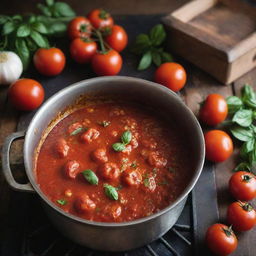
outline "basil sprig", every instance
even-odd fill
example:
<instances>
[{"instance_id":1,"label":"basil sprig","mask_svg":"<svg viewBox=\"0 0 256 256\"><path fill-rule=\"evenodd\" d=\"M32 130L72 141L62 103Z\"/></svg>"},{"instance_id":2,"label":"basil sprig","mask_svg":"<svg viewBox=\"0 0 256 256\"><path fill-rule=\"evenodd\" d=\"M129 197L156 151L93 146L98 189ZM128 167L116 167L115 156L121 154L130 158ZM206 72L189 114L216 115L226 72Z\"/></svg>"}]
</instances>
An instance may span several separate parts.
<instances>
[{"instance_id":1,"label":"basil sprig","mask_svg":"<svg viewBox=\"0 0 256 256\"><path fill-rule=\"evenodd\" d=\"M125 150L125 146L131 142L132 138L132 133L128 130L127 130L122 134L121 138L121 142L114 143L112 146L113 149L118 152Z\"/></svg>"},{"instance_id":2,"label":"basil sprig","mask_svg":"<svg viewBox=\"0 0 256 256\"><path fill-rule=\"evenodd\" d=\"M105 193L110 199L114 200L118 200L118 193L116 188L108 184L104 184L104 189Z\"/></svg>"},{"instance_id":3,"label":"basil sprig","mask_svg":"<svg viewBox=\"0 0 256 256\"><path fill-rule=\"evenodd\" d=\"M231 124L230 131L234 137L243 143L240 149L240 155L242 160L240 164L233 170L236 171L241 170L252 171L256 171L256 128L255 124L256 116L256 96L254 91L252 87L248 85L244 85L244 86L241 90L241 97L231 96L226 99L228 107L229 114L231 118Z\"/></svg>"},{"instance_id":4,"label":"basil sprig","mask_svg":"<svg viewBox=\"0 0 256 256\"><path fill-rule=\"evenodd\" d=\"M75 13L67 3L61 2L56 2L53 0L45 0L46 4L39 3L36 7L41 11L41 15L30 14L28 15L16 15L12 16L0 15L0 33L2 39L0 43L0 51L4 50L13 51L18 54L22 61L24 70L26 70L30 62L33 53L39 48L46 48L50 47L49 41L49 37L54 36L61 36L65 34L67 28L67 24L75 15Z\"/></svg>"},{"instance_id":5,"label":"basil sprig","mask_svg":"<svg viewBox=\"0 0 256 256\"><path fill-rule=\"evenodd\" d=\"M91 170L89 169L86 170L82 172L82 173L84 177L90 184L94 185L98 185L98 182L99 180L95 173Z\"/></svg>"},{"instance_id":6,"label":"basil sprig","mask_svg":"<svg viewBox=\"0 0 256 256\"><path fill-rule=\"evenodd\" d=\"M138 70L144 70L148 68L152 63L152 62L157 66L158 66L165 62L169 62L173 60L172 56L168 53L163 50L163 46L162 45L164 42L166 38L166 33L162 24L157 24L150 30L149 34L141 34L137 36L134 44L131 50L134 54L141 56L141 58L138 66Z\"/></svg>"}]
</instances>

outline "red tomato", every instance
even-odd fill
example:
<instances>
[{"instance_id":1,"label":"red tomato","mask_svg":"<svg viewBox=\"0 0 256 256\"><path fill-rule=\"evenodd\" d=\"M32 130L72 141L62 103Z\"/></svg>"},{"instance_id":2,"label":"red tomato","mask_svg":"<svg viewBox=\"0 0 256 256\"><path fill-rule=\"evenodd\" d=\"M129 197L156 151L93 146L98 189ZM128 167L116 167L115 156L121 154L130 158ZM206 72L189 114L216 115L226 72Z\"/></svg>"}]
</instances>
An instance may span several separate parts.
<instances>
[{"instance_id":1,"label":"red tomato","mask_svg":"<svg viewBox=\"0 0 256 256\"><path fill-rule=\"evenodd\" d=\"M109 36L108 34L105 38L106 43L107 42L110 47L119 52L121 52L127 45L128 41L128 37L126 32L122 27L118 25L114 25L111 30Z\"/></svg>"},{"instance_id":2,"label":"red tomato","mask_svg":"<svg viewBox=\"0 0 256 256\"><path fill-rule=\"evenodd\" d=\"M209 227L206 234L206 242L209 249L214 253L218 255L222 255L222 256L231 254L232 252L236 250L237 244L237 239L232 229L225 225L217 223Z\"/></svg>"},{"instance_id":3,"label":"red tomato","mask_svg":"<svg viewBox=\"0 0 256 256\"><path fill-rule=\"evenodd\" d=\"M200 110L199 115L200 120L204 123L208 125L216 125L220 123L226 119L228 113L228 109L227 104L225 100L221 95L217 94L212 94L208 95Z\"/></svg>"},{"instance_id":4,"label":"red tomato","mask_svg":"<svg viewBox=\"0 0 256 256\"><path fill-rule=\"evenodd\" d=\"M235 202L230 205L229 205L227 213L227 220L229 224L231 224L234 229L238 231L246 231L252 229L256 224L256 213L252 205L248 203L239 201L240 202Z\"/></svg>"},{"instance_id":5,"label":"red tomato","mask_svg":"<svg viewBox=\"0 0 256 256\"><path fill-rule=\"evenodd\" d=\"M89 63L96 52L97 50L97 44L93 41L76 38L71 43L70 48L70 52L71 56L76 62L81 63Z\"/></svg>"},{"instance_id":6,"label":"red tomato","mask_svg":"<svg viewBox=\"0 0 256 256\"><path fill-rule=\"evenodd\" d=\"M97 28L101 28L112 27L114 23L113 19L110 14L103 9L94 9L87 16L94 28L99 29Z\"/></svg>"},{"instance_id":7,"label":"red tomato","mask_svg":"<svg viewBox=\"0 0 256 256\"><path fill-rule=\"evenodd\" d=\"M246 201L253 200L256 196L256 178L254 174L247 172L243 171L239 171L232 175L229 181L229 190L234 197L238 200L242 200Z\"/></svg>"},{"instance_id":8,"label":"red tomato","mask_svg":"<svg viewBox=\"0 0 256 256\"><path fill-rule=\"evenodd\" d=\"M233 152L233 143L230 137L226 132L219 130L212 130L210 131L205 133L204 138L205 138L206 156L207 159L214 162L222 162L229 158Z\"/></svg>"},{"instance_id":9,"label":"red tomato","mask_svg":"<svg viewBox=\"0 0 256 256\"><path fill-rule=\"evenodd\" d=\"M97 53L93 56L92 61L92 66L93 70L97 75L104 76L109 76L118 74L121 69L122 65L122 58L118 52L114 50L109 50L108 52L104 53Z\"/></svg>"},{"instance_id":10,"label":"red tomato","mask_svg":"<svg viewBox=\"0 0 256 256\"><path fill-rule=\"evenodd\" d=\"M57 75L62 72L65 66L65 62L66 62L64 53L59 49L57 48L50 48L48 49L44 48L40 48L35 53L33 58L34 64L39 73L40 73L47 76L53 76Z\"/></svg>"},{"instance_id":11,"label":"red tomato","mask_svg":"<svg viewBox=\"0 0 256 256\"><path fill-rule=\"evenodd\" d=\"M86 38L90 37L92 28L90 21L87 18L83 17L79 16L81 17L77 17L71 20L68 26L68 34L70 39L81 38Z\"/></svg>"},{"instance_id":12,"label":"red tomato","mask_svg":"<svg viewBox=\"0 0 256 256\"><path fill-rule=\"evenodd\" d=\"M25 79L20 79L13 83L9 88L8 93L8 97L10 101L17 109L26 111L35 109L39 107L42 103L44 99L44 90L41 84L34 80L30 79L27 79L23 78Z\"/></svg>"},{"instance_id":13,"label":"red tomato","mask_svg":"<svg viewBox=\"0 0 256 256\"><path fill-rule=\"evenodd\" d=\"M169 63L164 63L159 66L155 72L154 77L154 79L156 82L161 84L176 92L182 89L184 86L186 82L186 73L184 69L180 64L172 62L167 62Z\"/></svg>"}]
</instances>

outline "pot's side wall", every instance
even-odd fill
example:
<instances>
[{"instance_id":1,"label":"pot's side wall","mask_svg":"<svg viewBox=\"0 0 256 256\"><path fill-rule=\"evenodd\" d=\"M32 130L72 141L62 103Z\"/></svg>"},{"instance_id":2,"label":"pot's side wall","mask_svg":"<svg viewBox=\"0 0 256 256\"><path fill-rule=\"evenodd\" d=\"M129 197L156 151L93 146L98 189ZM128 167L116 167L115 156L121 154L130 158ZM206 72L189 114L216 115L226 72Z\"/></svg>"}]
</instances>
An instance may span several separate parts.
<instances>
[{"instance_id":1,"label":"pot's side wall","mask_svg":"<svg viewBox=\"0 0 256 256\"><path fill-rule=\"evenodd\" d=\"M45 210L52 222L62 234L78 244L97 250L112 251L124 251L134 249L145 245L155 240L164 234L175 224L183 209L186 201L186 198L164 214L146 222L126 226L112 227L90 225L76 221L72 219L60 214L55 210L44 203L43 203Z\"/></svg>"}]
</instances>

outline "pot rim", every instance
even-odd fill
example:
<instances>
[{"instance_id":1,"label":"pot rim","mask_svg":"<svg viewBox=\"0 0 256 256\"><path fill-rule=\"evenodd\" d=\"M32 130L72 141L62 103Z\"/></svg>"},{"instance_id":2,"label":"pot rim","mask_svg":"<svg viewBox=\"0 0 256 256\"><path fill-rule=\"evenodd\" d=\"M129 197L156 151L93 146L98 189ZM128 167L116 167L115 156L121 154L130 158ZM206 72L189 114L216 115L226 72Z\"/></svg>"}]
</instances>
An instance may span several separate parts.
<instances>
[{"instance_id":1,"label":"pot rim","mask_svg":"<svg viewBox=\"0 0 256 256\"><path fill-rule=\"evenodd\" d=\"M147 222L160 216L164 214L172 209L182 201L186 199L187 196L191 191L194 187L202 171L205 155L205 146L203 133L200 125L198 121L193 113L182 101L174 92L164 86L158 84L144 79L126 76L102 76L83 80L72 84L59 91L49 98L43 104L33 117L28 127L25 138L24 147L24 162L26 173L32 186L37 193L45 203L55 210L60 214L74 221L93 226L106 227L111 227L113 228L130 226ZM66 212L57 206L42 192L33 175L34 170L30 170L28 163L28 157L26 153L29 147L29 142L27 138L34 132L32 129L33 124L37 122L37 120L41 114L49 108L53 103L61 98L61 95L65 94L77 87L90 83L96 81L99 83L109 81L117 81L121 84L123 81L127 82L136 82L146 84L152 88L156 89L165 94L173 95L179 102L180 105L188 111L192 118L194 122L195 129L197 129L199 134L200 153L200 157L196 167L193 177L182 193L178 196L176 200L167 207L163 209L158 212L146 217L140 218L132 221L122 222L99 222L87 220Z\"/></svg>"}]
</instances>

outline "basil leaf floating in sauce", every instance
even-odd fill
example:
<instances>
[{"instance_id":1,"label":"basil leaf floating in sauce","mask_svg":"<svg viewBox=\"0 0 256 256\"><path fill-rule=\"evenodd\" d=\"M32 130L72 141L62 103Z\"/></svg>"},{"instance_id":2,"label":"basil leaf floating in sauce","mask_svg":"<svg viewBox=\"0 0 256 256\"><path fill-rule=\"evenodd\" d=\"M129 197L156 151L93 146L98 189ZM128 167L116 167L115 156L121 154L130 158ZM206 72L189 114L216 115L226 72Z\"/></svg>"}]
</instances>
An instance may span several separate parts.
<instances>
[{"instance_id":1,"label":"basil leaf floating in sauce","mask_svg":"<svg viewBox=\"0 0 256 256\"><path fill-rule=\"evenodd\" d=\"M98 185L98 181L99 181L98 177L96 175L92 170L89 169L82 172L82 173L84 177L90 184L94 185Z\"/></svg>"},{"instance_id":2,"label":"basil leaf floating in sauce","mask_svg":"<svg viewBox=\"0 0 256 256\"><path fill-rule=\"evenodd\" d=\"M60 199L55 201L57 202L57 203L63 206L68 202L64 199Z\"/></svg>"},{"instance_id":3,"label":"basil leaf floating in sauce","mask_svg":"<svg viewBox=\"0 0 256 256\"><path fill-rule=\"evenodd\" d=\"M111 122L109 121L103 120L105 121L99 122L98 123L98 124L104 127L104 128L110 125Z\"/></svg>"},{"instance_id":4,"label":"basil leaf floating in sauce","mask_svg":"<svg viewBox=\"0 0 256 256\"><path fill-rule=\"evenodd\" d=\"M80 127L76 129L69 134L72 136L77 135L79 133L85 130L85 128L81 127Z\"/></svg>"},{"instance_id":5,"label":"basil leaf floating in sauce","mask_svg":"<svg viewBox=\"0 0 256 256\"><path fill-rule=\"evenodd\" d=\"M125 150L125 145L122 143L114 143L112 146L113 149L118 152Z\"/></svg>"},{"instance_id":6,"label":"basil leaf floating in sauce","mask_svg":"<svg viewBox=\"0 0 256 256\"><path fill-rule=\"evenodd\" d=\"M132 138L132 135L130 131L128 130L126 131L122 134L121 139L122 143L125 145L129 144Z\"/></svg>"},{"instance_id":7,"label":"basil leaf floating in sauce","mask_svg":"<svg viewBox=\"0 0 256 256\"><path fill-rule=\"evenodd\" d=\"M114 200L118 200L118 193L115 187L112 186L108 184L104 184L105 193L110 199Z\"/></svg>"}]
</instances>

